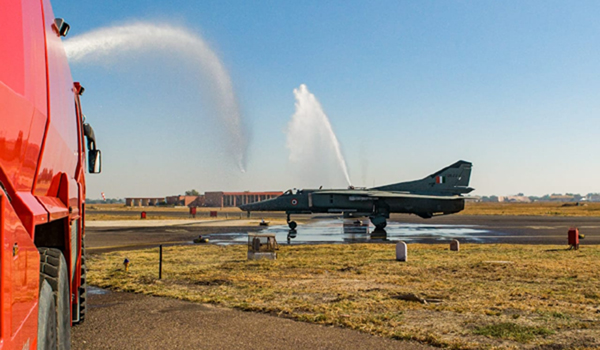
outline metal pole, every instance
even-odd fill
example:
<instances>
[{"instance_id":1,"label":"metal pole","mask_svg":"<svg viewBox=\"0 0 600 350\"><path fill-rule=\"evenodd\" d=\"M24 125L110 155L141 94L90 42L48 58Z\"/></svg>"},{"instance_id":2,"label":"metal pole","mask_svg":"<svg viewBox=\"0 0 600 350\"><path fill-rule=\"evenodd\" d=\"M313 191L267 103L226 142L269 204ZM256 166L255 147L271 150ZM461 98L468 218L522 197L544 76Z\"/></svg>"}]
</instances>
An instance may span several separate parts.
<instances>
[{"instance_id":1,"label":"metal pole","mask_svg":"<svg viewBox=\"0 0 600 350\"><path fill-rule=\"evenodd\" d=\"M162 261L163 251L163 247L161 244L159 247L160 254L159 255L159 279L163 278L162 277Z\"/></svg>"}]
</instances>

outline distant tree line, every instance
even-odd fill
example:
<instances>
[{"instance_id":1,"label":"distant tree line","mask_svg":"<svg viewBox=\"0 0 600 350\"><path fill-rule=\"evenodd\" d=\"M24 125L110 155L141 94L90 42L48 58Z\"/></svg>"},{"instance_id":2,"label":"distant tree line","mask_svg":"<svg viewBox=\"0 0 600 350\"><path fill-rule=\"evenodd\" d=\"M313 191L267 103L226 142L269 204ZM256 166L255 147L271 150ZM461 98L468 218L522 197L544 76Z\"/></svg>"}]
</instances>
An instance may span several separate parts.
<instances>
[{"instance_id":1,"label":"distant tree line","mask_svg":"<svg viewBox=\"0 0 600 350\"><path fill-rule=\"evenodd\" d=\"M564 193L566 194L557 193L547 194L543 196L526 196L522 193L520 193L515 196L522 197L528 197L531 201L550 202L554 201L565 202L578 202L585 201L596 202L600 202L600 193L589 193L586 195L577 194L573 193ZM491 195L489 196L483 196L479 199L483 202L499 202L499 197L495 195Z\"/></svg>"},{"instance_id":2,"label":"distant tree line","mask_svg":"<svg viewBox=\"0 0 600 350\"><path fill-rule=\"evenodd\" d=\"M124 204L125 202L125 200L121 198L107 198L106 200L100 199L94 199L86 198L86 203L89 204L103 204L101 203L110 204Z\"/></svg>"}]
</instances>

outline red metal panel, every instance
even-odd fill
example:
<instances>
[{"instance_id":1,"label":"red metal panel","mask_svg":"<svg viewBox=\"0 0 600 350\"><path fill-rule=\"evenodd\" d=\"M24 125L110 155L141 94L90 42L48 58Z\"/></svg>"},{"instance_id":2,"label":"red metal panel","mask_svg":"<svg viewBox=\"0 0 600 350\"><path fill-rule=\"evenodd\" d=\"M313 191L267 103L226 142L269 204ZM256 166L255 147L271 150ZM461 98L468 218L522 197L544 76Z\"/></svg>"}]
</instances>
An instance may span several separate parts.
<instances>
[{"instance_id":1,"label":"red metal panel","mask_svg":"<svg viewBox=\"0 0 600 350\"><path fill-rule=\"evenodd\" d=\"M48 223L48 213L46 210L32 194L28 192L18 192L14 198L13 196L12 204L15 210L18 214L23 224L32 237L33 237L36 225Z\"/></svg>"},{"instance_id":2,"label":"red metal panel","mask_svg":"<svg viewBox=\"0 0 600 350\"><path fill-rule=\"evenodd\" d=\"M53 197L38 196L37 198L38 200L46 210L48 213L49 218L49 222L64 218L69 216L69 210L65 205L59 198Z\"/></svg>"},{"instance_id":3,"label":"red metal panel","mask_svg":"<svg viewBox=\"0 0 600 350\"><path fill-rule=\"evenodd\" d=\"M24 156L28 153L29 145L28 139L29 129L34 113L34 108L31 102L22 96L16 93L0 81L0 100L2 131L0 134L0 164L3 173L6 178L3 182L14 193L18 184L22 182L19 178ZM39 147L36 152L39 153Z\"/></svg>"},{"instance_id":4,"label":"red metal panel","mask_svg":"<svg viewBox=\"0 0 600 350\"><path fill-rule=\"evenodd\" d=\"M0 165L6 177L3 182L12 196L15 191L31 191L34 178L46 121L47 105L44 40L41 3L38 1L25 1L3 0L0 13L0 23L10 29L10 35L3 35L0 41L0 107L0 120L2 124L2 132L0 136Z\"/></svg>"},{"instance_id":5,"label":"red metal panel","mask_svg":"<svg viewBox=\"0 0 600 350\"><path fill-rule=\"evenodd\" d=\"M0 204L1 240L2 244L1 255L2 282L3 282L1 299L2 311L2 337L8 349L22 349L27 344L34 345L37 334L37 308L39 273L39 254L30 237L4 194L0 193Z\"/></svg>"},{"instance_id":6,"label":"red metal panel","mask_svg":"<svg viewBox=\"0 0 600 350\"><path fill-rule=\"evenodd\" d=\"M0 7L0 22L4 28L10 28L10 35L4 33L0 42L0 61L2 64L0 67L0 80L10 87L14 91L18 94L23 95L25 87L24 80L25 65L23 44L23 16L22 12L21 1L9 0L2 0Z\"/></svg>"},{"instance_id":7,"label":"red metal panel","mask_svg":"<svg viewBox=\"0 0 600 350\"><path fill-rule=\"evenodd\" d=\"M40 163L34 191L35 196L57 196L56 189L51 187L52 183L60 179L59 173L64 172L71 178L75 178L79 155L78 140L78 126L75 109L75 99L73 83L64 48L60 38L53 27L54 18L49 1L44 0L44 25L47 49L48 101L49 120Z\"/></svg>"},{"instance_id":8,"label":"red metal panel","mask_svg":"<svg viewBox=\"0 0 600 350\"><path fill-rule=\"evenodd\" d=\"M34 103L36 110L43 114L45 119L47 112L47 86L46 57L44 29L44 21L41 1L37 0L22 1L26 22L26 26L24 26L24 50L25 68L25 96ZM40 145L42 140L45 123L32 124L32 128L37 128L39 136L36 144Z\"/></svg>"}]
</instances>

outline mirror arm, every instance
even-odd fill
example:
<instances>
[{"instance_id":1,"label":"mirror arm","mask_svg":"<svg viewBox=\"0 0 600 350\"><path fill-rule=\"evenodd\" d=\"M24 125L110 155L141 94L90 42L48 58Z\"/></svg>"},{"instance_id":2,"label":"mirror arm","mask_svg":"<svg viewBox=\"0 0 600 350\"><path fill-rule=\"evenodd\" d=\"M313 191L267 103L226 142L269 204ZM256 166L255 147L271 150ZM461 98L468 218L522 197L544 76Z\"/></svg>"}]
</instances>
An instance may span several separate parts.
<instances>
[{"instance_id":1,"label":"mirror arm","mask_svg":"<svg viewBox=\"0 0 600 350\"><path fill-rule=\"evenodd\" d=\"M87 139L88 150L94 150L96 149L96 145L95 134L92 127L88 123L84 123L83 126L84 131L84 135Z\"/></svg>"}]
</instances>

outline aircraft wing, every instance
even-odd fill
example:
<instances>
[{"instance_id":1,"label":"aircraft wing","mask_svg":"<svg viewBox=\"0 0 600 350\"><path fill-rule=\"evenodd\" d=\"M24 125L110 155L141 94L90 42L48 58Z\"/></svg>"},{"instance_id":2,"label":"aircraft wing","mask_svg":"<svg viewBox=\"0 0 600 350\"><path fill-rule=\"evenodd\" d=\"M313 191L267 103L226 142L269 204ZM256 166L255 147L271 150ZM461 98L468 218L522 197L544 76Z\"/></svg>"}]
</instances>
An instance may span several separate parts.
<instances>
[{"instance_id":1,"label":"aircraft wing","mask_svg":"<svg viewBox=\"0 0 600 350\"><path fill-rule=\"evenodd\" d=\"M464 196L454 195L449 196L433 195L426 195L407 193L391 192L379 191L377 192L372 192L370 196L381 198L398 198L425 199L448 200L464 199Z\"/></svg>"},{"instance_id":2,"label":"aircraft wing","mask_svg":"<svg viewBox=\"0 0 600 350\"><path fill-rule=\"evenodd\" d=\"M343 195L355 197L370 198L399 198L422 199L452 200L461 199L465 199L465 197L458 195L445 196L439 195L428 195L416 194L407 192L391 191L376 191L354 190L327 190L317 192L314 194L335 195Z\"/></svg>"},{"instance_id":3,"label":"aircraft wing","mask_svg":"<svg viewBox=\"0 0 600 350\"><path fill-rule=\"evenodd\" d=\"M320 191L315 191L314 194L318 194L319 195L323 194L328 195L339 195L360 196L368 196L371 192L375 192L374 191L362 190L318 190Z\"/></svg>"}]
</instances>

